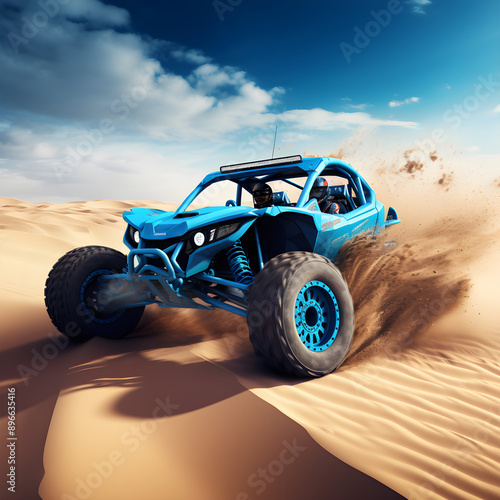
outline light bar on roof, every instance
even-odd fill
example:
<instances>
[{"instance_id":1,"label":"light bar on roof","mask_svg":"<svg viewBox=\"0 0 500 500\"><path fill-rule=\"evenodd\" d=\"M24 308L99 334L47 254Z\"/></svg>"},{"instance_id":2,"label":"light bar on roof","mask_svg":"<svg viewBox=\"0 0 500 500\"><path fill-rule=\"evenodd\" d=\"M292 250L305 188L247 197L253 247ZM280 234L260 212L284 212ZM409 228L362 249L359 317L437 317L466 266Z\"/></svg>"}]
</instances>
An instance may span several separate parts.
<instances>
[{"instance_id":1,"label":"light bar on roof","mask_svg":"<svg viewBox=\"0 0 500 500\"><path fill-rule=\"evenodd\" d=\"M250 170L258 168L268 167L273 166L280 166L293 164L302 162L302 155L296 155L294 156L284 157L266 160L237 164L222 166L220 168L220 173L225 173L241 171Z\"/></svg>"}]
</instances>

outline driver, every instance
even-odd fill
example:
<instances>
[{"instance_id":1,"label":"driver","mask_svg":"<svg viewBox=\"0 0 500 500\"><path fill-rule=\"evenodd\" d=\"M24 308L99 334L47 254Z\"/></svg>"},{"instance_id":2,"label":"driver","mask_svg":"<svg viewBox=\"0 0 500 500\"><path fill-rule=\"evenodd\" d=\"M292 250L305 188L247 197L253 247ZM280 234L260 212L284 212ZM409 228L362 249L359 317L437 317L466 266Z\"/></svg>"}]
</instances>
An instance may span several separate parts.
<instances>
[{"instance_id":1,"label":"driver","mask_svg":"<svg viewBox=\"0 0 500 500\"><path fill-rule=\"evenodd\" d=\"M322 177L318 177L314 182L310 194L310 200L314 198L317 200L320 210L325 213L332 214L332 215L345 213L345 207L344 207L330 199L328 195L328 183L326 179Z\"/></svg>"},{"instance_id":2,"label":"driver","mask_svg":"<svg viewBox=\"0 0 500 500\"><path fill-rule=\"evenodd\" d=\"M254 207L257 209L268 207L272 205L273 196L273 192L270 186L265 183L259 182L253 187L252 192L253 199L254 203Z\"/></svg>"}]
</instances>

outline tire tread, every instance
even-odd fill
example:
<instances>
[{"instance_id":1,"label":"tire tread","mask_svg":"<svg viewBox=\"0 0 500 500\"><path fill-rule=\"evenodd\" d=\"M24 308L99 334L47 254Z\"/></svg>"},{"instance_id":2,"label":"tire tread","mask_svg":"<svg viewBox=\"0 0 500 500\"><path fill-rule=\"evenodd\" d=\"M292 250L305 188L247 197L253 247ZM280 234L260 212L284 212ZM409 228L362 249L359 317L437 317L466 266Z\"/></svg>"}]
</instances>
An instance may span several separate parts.
<instances>
[{"instance_id":1,"label":"tire tread","mask_svg":"<svg viewBox=\"0 0 500 500\"><path fill-rule=\"evenodd\" d=\"M49 316L54 326L62 333L67 335L66 330L68 324L75 320L74 311L68 309L68 305L64 298L69 295L71 286L73 286L72 279L77 268L83 261L94 255L114 255L122 258L125 256L120 252L112 248L101 246L87 246L76 248L68 252L60 258L54 265L49 273L45 286L44 292L45 304ZM89 339L91 337L82 333L71 337L73 340L81 342Z\"/></svg>"},{"instance_id":2,"label":"tire tread","mask_svg":"<svg viewBox=\"0 0 500 500\"><path fill-rule=\"evenodd\" d=\"M271 301L273 304L273 296L277 307L272 307L271 316L254 326L249 325L249 334L250 340L258 357L263 361L265 365L278 372L301 377L317 377L325 374L312 371L300 363L290 351L284 332L283 318L281 312L282 306L281 302L286 288L292 277L297 269L307 263L320 262L325 263L335 270L346 285L344 278L336 266L327 257L309 252L294 251L281 254L269 261L257 275L249 297L248 317L251 318L255 314L261 314L256 305L260 302ZM352 316L352 328L354 327L354 320Z\"/></svg>"}]
</instances>

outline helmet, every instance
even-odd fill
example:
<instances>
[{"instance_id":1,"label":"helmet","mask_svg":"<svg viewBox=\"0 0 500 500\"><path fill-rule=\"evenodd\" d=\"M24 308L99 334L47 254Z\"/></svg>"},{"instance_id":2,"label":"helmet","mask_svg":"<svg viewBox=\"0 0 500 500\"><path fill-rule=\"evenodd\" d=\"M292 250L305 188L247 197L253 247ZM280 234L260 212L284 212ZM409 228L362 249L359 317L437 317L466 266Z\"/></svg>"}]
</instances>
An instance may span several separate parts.
<instances>
[{"instance_id":1,"label":"helmet","mask_svg":"<svg viewBox=\"0 0 500 500\"><path fill-rule=\"evenodd\" d=\"M322 177L318 177L314 182L310 194L310 199L316 198L318 202L322 201L327 197L328 191L328 183L326 179Z\"/></svg>"},{"instance_id":2,"label":"helmet","mask_svg":"<svg viewBox=\"0 0 500 500\"><path fill-rule=\"evenodd\" d=\"M271 187L265 183L259 182L253 187L252 192L254 203L255 208L262 208L271 206L273 193Z\"/></svg>"}]
</instances>

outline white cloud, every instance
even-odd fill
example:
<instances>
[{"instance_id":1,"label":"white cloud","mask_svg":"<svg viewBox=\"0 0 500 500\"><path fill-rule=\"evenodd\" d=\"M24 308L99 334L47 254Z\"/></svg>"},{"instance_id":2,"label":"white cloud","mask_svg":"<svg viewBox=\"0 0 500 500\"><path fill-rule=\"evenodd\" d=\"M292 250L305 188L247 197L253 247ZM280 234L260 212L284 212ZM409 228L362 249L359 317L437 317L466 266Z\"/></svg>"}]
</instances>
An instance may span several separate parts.
<instances>
[{"instance_id":1,"label":"white cloud","mask_svg":"<svg viewBox=\"0 0 500 500\"><path fill-rule=\"evenodd\" d=\"M130 17L127 10L111 5L102 4L99 0L72 0L61 5L61 13L71 20L78 20L83 19L93 25L104 26L113 26L118 27L128 25L130 21Z\"/></svg>"},{"instance_id":2,"label":"white cloud","mask_svg":"<svg viewBox=\"0 0 500 500\"><path fill-rule=\"evenodd\" d=\"M420 98L418 97L410 97L412 98L408 98L402 101L396 101L398 100L390 101L389 103L389 107L399 107L406 104L419 102Z\"/></svg>"},{"instance_id":3,"label":"white cloud","mask_svg":"<svg viewBox=\"0 0 500 500\"><path fill-rule=\"evenodd\" d=\"M447 83L446 82L445 87L447 90L451 90L452 88L450 84Z\"/></svg>"},{"instance_id":4,"label":"white cloud","mask_svg":"<svg viewBox=\"0 0 500 500\"><path fill-rule=\"evenodd\" d=\"M245 72L229 67L220 67L199 51L190 50L167 43L157 42L174 57L196 65L190 76L182 76L163 66L149 55L156 42L151 44L135 34L96 28L94 19L116 26L128 22L128 13L122 9L112 8L94 0L74 0L31 39L16 46L17 54L4 37L0 50L0 107L55 119L86 123L94 126L104 119L113 121L115 129L140 131L157 138L181 140L209 137L265 123L260 115L266 113L281 89L264 90L246 76ZM22 21L2 18L0 22L10 33L22 33ZM88 29L85 19L92 23L93 29ZM29 15L26 7L20 14ZM81 20L73 23L72 18Z\"/></svg>"},{"instance_id":5,"label":"white cloud","mask_svg":"<svg viewBox=\"0 0 500 500\"><path fill-rule=\"evenodd\" d=\"M128 22L128 14L125 10L102 4L97 0L74 0L59 11L57 17L40 30L33 39L20 45L17 55L5 42L0 48L0 104L5 108L53 119L81 123L88 128L96 127L102 120L111 120L116 134L127 132L140 132L152 138L166 140L180 140L215 139L224 135L255 127L263 127L277 118L272 112L273 106L284 92L282 88L264 89L248 78L244 71L231 67L221 67L197 50L176 46L167 42L157 42L173 57L196 65L191 74L184 76L177 74L150 57L151 45L136 34L96 28L88 29L84 19L121 26ZM404 123L376 119L362 113L338 113L326 126L336 128L371 122L383 125ZM10 18L8 28L12 31L21 30L21 21L16 24ZM352 109L363 109L365 104L351 105Z\"/></svg>"},{"instance_id":6,"label":"white cloud","mask_svg":"<svg viewBox=\"0 0 500 500\"><path fill-rule=\"evenodd\" d=\"M424 7L433 3L429 0L409 0L410 5L412 5L412 11L415 13L421 14L425 14L425 12Z\"/></svg>"},{"instance_id":7,"label":"white cloud","mask_svg":"<svg viewBox=\"0 0 500 500\"><path fill-rule=\"evenodd\" d=\"M362 110L364 109L369 105L365 103L355 105L353 104L348 103L345 107L349 109L353 109Z\"/></svg>"},{"instance_id":8,"label":"white cloud","mask_svg":"<svg viewBox=\"0 0 500 500\"><path fill-rule=\"evenodd\" d=\"M235 156L248 149L247 144L281 120L280 132L295 142L307 142L313 135L310 131L356 130L361 127L387 127L414 128L419 125L414 122L380 119L365 112L333 112L318 108L290 110L280 114L275 109L286 91L279 87L264 89L238 68L219 65L200 51L157 40L148 40L126 30L130 19L127 11L93 0L73 0L61 7L57 14L31 38L14 47L8 37L0 38L0 156L2 163L2 186L7 195L25 198L133 198L138 187L147 190L144 196L178 198L175 186L170 187L171 169L184 168L184 180L203 175L187 165L198 165L200 156L218 162L222 147L228 147ZM0 28L7 33L22 34L22 17L31 18L38 4L24 0L19 0L20 10L14 15L0 16ZM178 74L151 56L155 50L161 50L165 60L172 58L190 65L184 74ZM55 174L54 166L63 164L67 171L60 185ZM147 180L165 176L168 170L169 186ZM80 151L80 158L67 166L71 151ZM361 110L367 105L350 105L350 109Z\"/></svg>"},{"instance_id":9,"label":"white cloud","mask_svg":"<svg viewBox=\"0 0 500 500\"><path fill-rule=\"evenodd\" d=\"M2 186L4 195L20 199L26 199L52 201L66 201L74 199L157 199L172 202L180 202L206 173L207 165L192 166L192 159L186 152L162 150L158 145L152 146L146 143L132 141L128 143L107 145L95 150L94 154L75 164L73 169L62 171L62 176L59 180L53 167L54 161L35 162L31 161L11 160L11 168L0 173L2 178Z\"/></svg>"},{"instance_id":10,"label":"white cloud","mask_svg":"<svg viewBox=\"0 0 500 500\"><path fill-rule=\"evenodd\" d=\"M220 68L218 65L206 63L196 68L188 78L189 82L193 84L196 88L201 89L205 92L210 92L225 86L238 87L248 82L244 72L231 67Z\"/></svg>"},{"instance_id":11,"label":"white cloud","mask_svg":"<svg viewBox=\"0 0 500 500\"><path fill-rule=\"evenodd\" d=\"M179 48L171 52L171 55L177 59L183 61L197 65L205 64L211 62L211 58L204 55L201 51L193 49L185 49Z\"/></svg>"},{"instance_id":12,"label":"white cloud","mask_svg":"<svg viewBox=\"0 0 500 500\"><path fill-rule=\"evenodd\" d=\"M294 124L305 130L330 130L347 129L365 126L390 126L406 128L417 128L420 124L413 122L378 119L373 117L367 113L359 112L350 113L342 112L337 113L318 108L312 109L292 110L279 115L278 118L284 122Z\"/></svg>"},{"instance_id":13,"label":"white cloud","mask_svg":"<svg viewBox=\"0 0 500 500\"><path fill-rule=\"evenodd\" d=\"M307 141L313 138L313 136L309 134L305 134L292 132L285 135L284 142L286 144L294 144L295 142L302 141Z\"/></svg>"},{"instance_id":14,"label":"white cloud","mask_svg":"<svg viewBox=\"0 0 500 500\"><path fill-rule=\"evenodd\" d=\"M481 148L478 146L470 146L466 148L465 147L465 151L470 153L477 152L481 151Z\"/></svg>"},{"instance_id":15,"label":"white cloud","mask_svg":"<svg viewBox=\"0 0 500 500\"><path fill-rule=\"evenodd\" d=\"M493 113L500 113L500 104L495 108L493 109Z\"/></svg>"}]
</instances>

